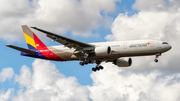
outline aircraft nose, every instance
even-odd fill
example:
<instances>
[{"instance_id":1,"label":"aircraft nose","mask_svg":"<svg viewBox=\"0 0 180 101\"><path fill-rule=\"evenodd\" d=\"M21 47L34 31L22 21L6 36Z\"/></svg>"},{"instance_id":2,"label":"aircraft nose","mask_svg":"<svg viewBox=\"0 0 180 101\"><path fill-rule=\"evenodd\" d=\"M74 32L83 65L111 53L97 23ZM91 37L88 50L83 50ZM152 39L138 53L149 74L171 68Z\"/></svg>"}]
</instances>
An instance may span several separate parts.
<instances>
[{"instance_id":1,"label":"aircraft nose","mask_svg":"<svg viewBox=\"0 0 180 101\"><path fill-rule=\"evenodd\" d=\"M171 44L170 46L169 44L169 51L172 47Z\"/></svg>"},{"instance_id":2,"label":"aircraft nose","mask_svg":"<svg viewBox=\"0 0 180 101\"><path fill-rule=\"evenodd\" d=\"M170 45L169 45L167 46L167 50L169 50L173 47Z\"/></svg>"}]
</instances>

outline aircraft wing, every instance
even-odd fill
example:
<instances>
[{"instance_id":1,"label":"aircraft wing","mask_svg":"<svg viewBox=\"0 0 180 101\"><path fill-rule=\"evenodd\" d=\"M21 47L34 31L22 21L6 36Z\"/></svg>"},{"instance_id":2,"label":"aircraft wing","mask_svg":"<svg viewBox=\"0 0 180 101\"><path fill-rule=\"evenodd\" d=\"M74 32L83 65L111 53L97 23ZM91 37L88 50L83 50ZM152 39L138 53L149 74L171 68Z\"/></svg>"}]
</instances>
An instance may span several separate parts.
<instances>
[{"instance_id":1,"label":"aircraft wing","mask_svg":"<svg viewBox=\"0 0 180 101\"><path fill-rule=\"evenodd\" d=\"M46 36L54 40L55 41L56 41L64 45L65 47L74 48L78 50L83 50L84 51L88 50L92 50L96 47L94 45L82 42L72 39L66 37L56 34L54 34L54 33L43 30L36 27L30 27L44 33L48 35Z\"/></svg>"}]
</instances>

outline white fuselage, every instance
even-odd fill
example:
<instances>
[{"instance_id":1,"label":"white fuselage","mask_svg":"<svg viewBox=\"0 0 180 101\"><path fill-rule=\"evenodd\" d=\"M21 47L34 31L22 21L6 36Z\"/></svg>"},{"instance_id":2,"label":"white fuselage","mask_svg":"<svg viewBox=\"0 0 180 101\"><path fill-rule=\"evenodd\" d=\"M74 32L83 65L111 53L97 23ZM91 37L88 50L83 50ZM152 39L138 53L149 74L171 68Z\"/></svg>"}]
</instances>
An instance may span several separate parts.
<instances>
[{"instance_id":1,"label":"white fuselage","mask_svg":"<svg viewBox=\"0 0 180 101\"><path fill-rule=\"evenodd\" d=\"M107 56L97 56L91 57L88 59L93 60L111 60L116 59L120 57L126 57L139 56L154 55L156 54L165 52L171 49L171 45L170 45L167 43L162 41L152 40L133 40L129 41L121 41L107 42L91 43L89 43L95 45L95 47L108 46L112 47L111 48L111 54ZM61 45L59 46L52 46L53 48L61 51L62 54L62 52L67 53L72 53L71 55L73 54L74 50L73 48L71 49L68 48ZM76 60L78 59L72 58L67 59L70 60Z\"/></svg>"}]
</instances>

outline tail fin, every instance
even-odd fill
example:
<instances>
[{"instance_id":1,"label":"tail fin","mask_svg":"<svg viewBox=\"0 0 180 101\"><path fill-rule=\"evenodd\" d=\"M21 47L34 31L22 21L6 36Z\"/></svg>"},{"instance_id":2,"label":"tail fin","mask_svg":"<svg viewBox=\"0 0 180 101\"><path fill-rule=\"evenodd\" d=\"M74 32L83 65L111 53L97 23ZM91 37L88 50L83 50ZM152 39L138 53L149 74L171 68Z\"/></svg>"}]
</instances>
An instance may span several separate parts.
<instances>
[{"instance_id":1,"label":"tail fin","mask_svg":"<svg viewBox=\"0 0 180 101\"><path fill-rule=\"evenodd\" d=\"M29 29L27 25L22 25L23 32L26 40L27 45L30 50L34 50L38 49L39 50L43 50L47 49L47 47L34 33Z\"/></svg>"}]
</instances>

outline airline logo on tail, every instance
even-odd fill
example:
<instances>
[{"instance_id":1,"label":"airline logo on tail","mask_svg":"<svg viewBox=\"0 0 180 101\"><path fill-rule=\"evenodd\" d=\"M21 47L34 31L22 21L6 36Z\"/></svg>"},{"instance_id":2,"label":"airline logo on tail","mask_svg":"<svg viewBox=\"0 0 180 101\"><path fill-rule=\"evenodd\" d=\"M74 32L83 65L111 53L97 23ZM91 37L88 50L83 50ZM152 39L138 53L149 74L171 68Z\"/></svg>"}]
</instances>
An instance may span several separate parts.
<instances>
[{"instance_id":1,"label":"airline logo on tail","mask_svg":"<svg viewBox=\"0 0 180 101\"><path fill-rule=\"evenodd\" d=\"M23 25L22 27L23 31L26 41L27 45L29 49L37 52L37 56L33 54L32 57L37 57L47 59L58 61L65 61L65 60L61 58L51 51L50 51L46 45L32 32L27 26L28 25ZM25 52L21 52L21 55L28 55L28 56L32 54L28 54Z\"/></svg>"}]
</instances>

